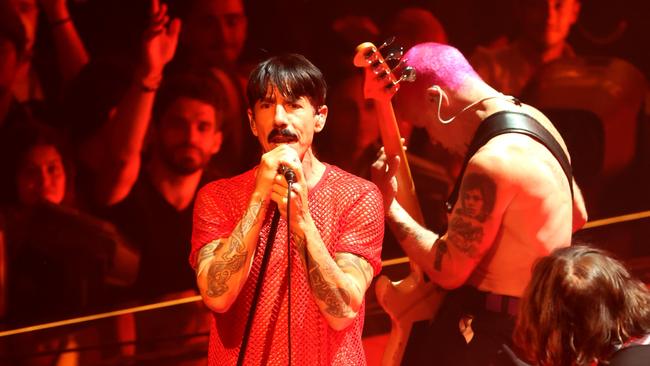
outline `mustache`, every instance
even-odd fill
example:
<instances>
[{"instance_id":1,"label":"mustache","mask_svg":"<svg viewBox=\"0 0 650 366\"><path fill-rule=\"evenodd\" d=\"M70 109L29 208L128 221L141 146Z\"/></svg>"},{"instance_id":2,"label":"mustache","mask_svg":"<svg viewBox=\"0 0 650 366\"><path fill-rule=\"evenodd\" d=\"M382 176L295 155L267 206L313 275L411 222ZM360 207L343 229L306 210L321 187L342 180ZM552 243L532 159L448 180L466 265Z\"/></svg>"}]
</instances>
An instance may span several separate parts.
<instances>
[{"instance_id":1,"label":"mustache","mask_svg":"<svg viewBox=\"0 0 650 366\"><path fill-rule=\"evenodd\" d=\"M295 141L299 138L298 137L295 133L286 128L284 129L273 129L269 134L267 140L270 142L286 142Z\"/></svg>"}]
</instances>

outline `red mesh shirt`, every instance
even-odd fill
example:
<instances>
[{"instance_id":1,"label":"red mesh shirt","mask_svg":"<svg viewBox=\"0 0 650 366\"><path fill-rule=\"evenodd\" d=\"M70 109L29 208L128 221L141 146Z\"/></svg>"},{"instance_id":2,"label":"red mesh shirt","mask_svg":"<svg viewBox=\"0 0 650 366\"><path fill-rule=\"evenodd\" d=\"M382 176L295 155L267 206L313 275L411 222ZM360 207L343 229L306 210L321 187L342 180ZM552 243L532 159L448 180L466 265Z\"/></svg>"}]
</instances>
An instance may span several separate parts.
<instances>
[{"instance_id":1,"label":"red mesh shirt","mask_svg":"<svg viewBox=\"0 0 650 366\"><path fill-rule=\"evenodd\" d=\"M372 265L375 275L381 270L380 257L384 226L382 200L379 190L371 183L327 164L326 171L317 185L308 192L309 209L329 253L344 252L352 253L364 258ZM292 363L298 365L366 365L361 339L365 310L364 302L357 317L349 327L340 331L333 330L322 315L311 293L303 265L294 246L292 257L291 308ZM280 219L251 331L245 359L245 365L287 365L287 300L286 220ZM194 266L199 249L215 239L229 236L246 209L254 188L255 171L251 170L239 176L210 183L199 192L195 206L190 262ZM227 312L213 315L208 356L209 365L235 365L261 264L261 257L266 245L272 213L268 212L263 226L249 277L237 299Z\"/></svg>"}]
</instances>

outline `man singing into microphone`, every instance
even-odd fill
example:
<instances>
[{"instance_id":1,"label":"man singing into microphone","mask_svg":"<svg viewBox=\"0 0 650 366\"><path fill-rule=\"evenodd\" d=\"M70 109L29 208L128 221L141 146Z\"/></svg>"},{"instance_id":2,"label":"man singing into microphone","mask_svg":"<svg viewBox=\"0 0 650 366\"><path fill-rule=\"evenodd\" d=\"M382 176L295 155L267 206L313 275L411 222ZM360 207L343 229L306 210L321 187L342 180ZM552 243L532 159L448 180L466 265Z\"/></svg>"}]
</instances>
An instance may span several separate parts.
<instances>
[{"instance_id":1,"label":"man singing into microphone","mask_svg":"<svg viewBox=\"0 0 650 366\"><path fill-rule=\"evenodd\" d=\"M311 149L314 134L323 130L328 111L325 104L326 86L321 71L302 56L293 54L271 58L259 64L251 74L247 87L250 127L262 146L264 153L258 166L239 176L210 183L200 191L196 200L190 262L196 271L198 287L207 306L214 311L208 358L210 365L366 365L361 339L364 315L364 294L380 267L381 244L383 237L383 210L381 194L375 185L318 160ZM295 175L295 182L289 185L289 176L288 169Z\"/></svg>"}]
</instances>

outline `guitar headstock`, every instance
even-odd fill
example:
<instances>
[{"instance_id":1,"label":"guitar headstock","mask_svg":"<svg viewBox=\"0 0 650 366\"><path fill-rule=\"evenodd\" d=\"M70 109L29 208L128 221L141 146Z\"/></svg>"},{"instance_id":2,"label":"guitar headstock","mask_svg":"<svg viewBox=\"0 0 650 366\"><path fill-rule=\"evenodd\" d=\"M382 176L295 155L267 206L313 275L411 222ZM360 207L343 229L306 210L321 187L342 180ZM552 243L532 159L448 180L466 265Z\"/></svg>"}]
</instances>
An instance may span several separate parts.
<instances>
[{"instance_id":1,"label":"guitar headstock","mask_svg":"<svg viewBox=\"0 0 650 366\"><path fill-rule=\"evenodd\" d=\"M403 55L403 50L401 47L397 50L390 53L385 57L382 55L381 50L391 43L391 39L378 48L372 42L365 42L357 46L355 56L353 61L355 66L365 68L365 73L364 94L365 98L383 101L390 100L395 93L399 90L399 84L403 81L415 81L415 70L411 67L404 67L404 60L400 60ZM394 60L400 61L395 68L391 69L387 61ZM402 74L396 78L394 71L399 70Z\"/></svg>"}]
</instances>

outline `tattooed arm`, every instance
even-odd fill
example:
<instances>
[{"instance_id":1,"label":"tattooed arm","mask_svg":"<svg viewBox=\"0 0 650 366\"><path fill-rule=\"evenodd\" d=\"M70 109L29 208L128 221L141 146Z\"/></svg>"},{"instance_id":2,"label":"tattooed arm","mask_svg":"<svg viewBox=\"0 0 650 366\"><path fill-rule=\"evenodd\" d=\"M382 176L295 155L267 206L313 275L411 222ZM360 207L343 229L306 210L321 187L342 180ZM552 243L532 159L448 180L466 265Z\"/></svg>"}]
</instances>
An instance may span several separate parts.
<instances>
[{"instance_id":1,"label":"tattooed arm","mask_svg":"<svg viewBox=\"0 0 650 366\"><path fill-rule=\"evenodd\" d=\"M248 276L252 263L262 223L268 204L261 194L254 193L246 210L229 237L217 239L205 245L199 252L196 264L197 284L204 301L209 308L216 312L226 312L236 299Z\"/></svg>"},{"instance_id":2,"label":"tattooed arm","mask_svg":"<svg viewBox=\"0 0 650 366\"><path fill-rule=\"evenodd\" d=\"M226 312L236 299L247 279L253 262L261 228L271 199L273 188L284 177L278 173L278 167L297 155L296 151L287 145L281 145L263 154L255 175L255 187L244 213L228 237L222 238L216 238L201 248L195 263L198 287L207 306L216 312ZM202 196L200 192L195 207L203 207ZM195 213L194 226L201 222ZM209 226L214 223L207 223L198 226ZM207 210L213 209L209 206Z\"/></svg>"},{"instance_id":3,"label":"tattooed arm","mask_svg":"<svg viewBox=\"0 0 650 366\"><path fill-rule=\"evenodd\" d=\"M422 227L409 216L397 202L393 201L387 213L387 218L390 227L410 259L419 265L433 281L446 288L455 288L463 285L493 243L502 221L503 211L512 196L513 189L506 172L502 167L507 165L497 162L498 158L492 155L472 159L463 176L458 199L449 218L447 234L440 236Z\"/></svg>"},{"instance_id":4,"label":"tattooed arm","mask_svg":"<svg viewBox=\"0 0 650 366\"><path fill-rule=\"evenodd\" d=\"M409 215L396 200L393 200L386 214L387 223L391 231L394 235L409 258L417 264L428 274L433 270L434 261L440 262L440 259L436 259L433 254L437 247L439 240L439 235L429 230L422 226Z\"/></svg>"},{"instance_id":5,"label":"tattooed arm","mask_svg":"<svg viewBox=\"0 0 650 366\"><path fill-rule=\"evenodd\" d=\"M336 253L333 259L328 251L314 224L313 230L308 230L303 233L293 236L305 266L312 294L323 315L334 330L342 330L351 324L361 308L365 293L371 282L374 275L372 267L365 259L350 253Z\"/></svg>"}]
</instances>

